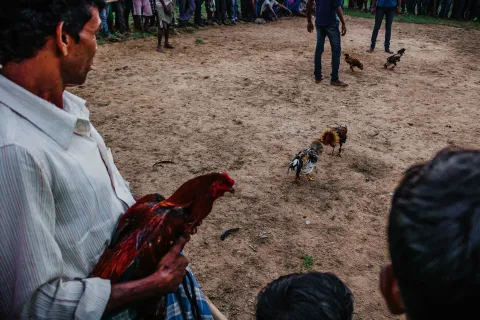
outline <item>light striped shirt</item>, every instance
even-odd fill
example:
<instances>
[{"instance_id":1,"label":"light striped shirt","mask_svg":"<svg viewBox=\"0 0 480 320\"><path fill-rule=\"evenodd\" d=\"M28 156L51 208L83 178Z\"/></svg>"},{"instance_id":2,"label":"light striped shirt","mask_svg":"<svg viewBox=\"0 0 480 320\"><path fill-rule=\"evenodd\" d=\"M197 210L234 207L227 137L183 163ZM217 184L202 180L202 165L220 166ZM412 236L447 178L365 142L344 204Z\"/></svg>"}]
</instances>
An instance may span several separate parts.
<instances>
[{"instance_id":1,"label":"light striped shirt","mask_svg":"<svg viewBox=\"0 0 480 320\"><path fill-rule=\"evenodd\" d=\"M134 202L127 182L123 179L115 166L110 152L99 134L89 122L89 114L84 100L67 92L63 95L64 105L63 110L29 92L0 75L0 312L0 319L100 319L108 301L111 289L110 281L97 278L87 278L107 245L119 216Z\"/></svg>"}]
</instances>

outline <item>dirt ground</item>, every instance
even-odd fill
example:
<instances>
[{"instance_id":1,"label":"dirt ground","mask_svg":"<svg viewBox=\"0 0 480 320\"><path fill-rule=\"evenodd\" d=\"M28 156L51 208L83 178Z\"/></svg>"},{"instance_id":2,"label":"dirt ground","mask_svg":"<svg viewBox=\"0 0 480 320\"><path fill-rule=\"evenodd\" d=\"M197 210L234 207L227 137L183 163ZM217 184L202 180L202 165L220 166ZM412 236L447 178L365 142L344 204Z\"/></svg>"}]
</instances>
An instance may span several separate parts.
<instances>
[{"instance_id":1,"label":"dirt ground","mask_svg":"<svg viewBox=\"0 0 480 320\"><path fill-rule=\"evenodd\" d=\"M404 170L412 164L429 159L439 150L451 144L479 148L480 90L480 31L396 23L393 28L392 49L406 48L406 54L394 72L382 68L387 55L382 52L384 32L379 33L378 53L366 54L374 20L347 17L348 34L342 40L342 51L355 54L366 65L363 71L351 73L342 58L341 78L351 85L345 89L331 87L327 81L317 85L313 82L313 55L316 36L306 33L306 22L299 18L290 18L266 25L242 25L234 27L219 27L178 35L171 40L177 49L163 54L155 53L156 39L150 38L100 46L94 68L86 84L71 90L88 100L92 121L112 149L117 165L138 196L155 191L168 196L184 181L196 175L212 171L227 171L237 182L237 193L220 199L186 249L186 254L205 292L229 319L253 319L256 294L268 282L284 274L306 270L308 256L313 258L313 270L334 272L344 280L354 293L356 319L394 319L388 313L378 289L379 266L388 261L386 241L386 225L391 195ZM293 174L287 175L287 165L294 154L304 148L328 126L347 123L350 132L341 158L328 156L329 147L320 158L315 182L295 182ZM324 76L330 74L330 49L327 43L324 58ZM240 230L222 242L219 237L223 230L239 226ZM154 165L159 160L172 160L173 163ZM204 44L196 44L196 38L203 40Z\"/></svg>"}]
</instances>

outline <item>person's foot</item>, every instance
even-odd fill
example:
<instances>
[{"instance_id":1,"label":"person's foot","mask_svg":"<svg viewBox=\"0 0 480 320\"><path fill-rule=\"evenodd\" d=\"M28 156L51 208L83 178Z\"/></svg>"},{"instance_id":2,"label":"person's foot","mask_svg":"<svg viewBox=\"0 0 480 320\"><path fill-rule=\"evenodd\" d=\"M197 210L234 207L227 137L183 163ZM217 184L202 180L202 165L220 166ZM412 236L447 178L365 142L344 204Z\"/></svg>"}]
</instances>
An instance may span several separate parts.
<instances>
[{"instance_id":1,"label":"person's foot","mask_svg":"<svg viewBox=\"0 0 480 320\"><path fill-rule=\"evenodd\" d=\"M374 49L373 48L370 48L365 52L372 53L374 52Z\"/></svg>"},{"instance_id":2,"label":"person's foot","mask_svg":"<svg viewBox=\"0 0 480 320\"><path fill-rule=\"evenodd\" d=\"M323 78L323 77L319 79L315 79L315 83L318 84L322 82Z\"/></svg>"},{"instance_id":3,"label":"person's foot","mask_svg":"<svg viewBox=\"0 0 480 320\"><path fill-rule=\"evenodd\" d=\"M349 85L339 80L336 81L333 81L329 83L333 86L343 87L347 87Z\"/></svg>"},{"instance_id":4,"label":"person's foot","mask_svg":"<svg viewBox=\"0 0 480 320\"><path fill-rule=\"evenodd\" d=\"M199 28L199 25L195 23L196 24L194 24L191 26L197 29Z\"/></svg>"},{"instance_id":5,"label":"person's foot","mask_svg":"<svg viewBox=\"0 0 480 320\"><path fill-rule=\"evenodd\" d=\"M236 25L237 24L235 20L231 20L231 23L232 25Z\"/></svg>"},{"instance_id":6,"label":"person's foot","mask_svg":"<svg viewBox=\"0 0 480 320\"><path fill-rule=\"evenodd\" d=\"M386 48L385 51L387 53L392 54L395 53L388 48Z\"/></svg>"},{"instance_id":7,"label":"person's foot","mask_svg":"<svg viewBox=\"0 0 480 320\"><path fill-rule=\"evenodd\" d=\"M174 46L170 45L169 43L165 43L164 47L167 49L174 49Z\"/></svg>"},{"instance_id":8,"label":"person's foot","mask_svg":"<svg viewBox=\"0 0 480 320\"><path fill-rule=\"evenodd\" d=\"M161 53L165 52L164 51L161 46L158 46L156 50L157 52Z\"/></svg>"}]
</instances>

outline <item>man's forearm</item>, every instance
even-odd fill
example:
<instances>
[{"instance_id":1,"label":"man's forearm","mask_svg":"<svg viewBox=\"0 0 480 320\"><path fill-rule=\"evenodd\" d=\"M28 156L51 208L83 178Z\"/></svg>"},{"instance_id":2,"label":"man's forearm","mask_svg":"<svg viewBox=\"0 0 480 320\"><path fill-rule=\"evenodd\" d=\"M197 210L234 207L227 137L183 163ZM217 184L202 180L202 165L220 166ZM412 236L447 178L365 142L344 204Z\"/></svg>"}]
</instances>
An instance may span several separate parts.
<instances>
[{"instance_id":1,"label":"man's forearm","mask_svg":"<svg viewBox=\"0 0 480 320\"><path fill-rule=\"evenodd\" d=\"M135 281L112 285L110 297L105 310L105 314L122 307L127 307L139 301L146 300L150 298L159 297L160 295L168 293L166 289L162 287L161 282L156 279L152 279L151 276L143 279Z\"/></svg>"},{"instance_id":2,"label":"man's forearm","mask_svg":"<svg viewBox=\"0 0 480 320\"><path fill-rule=\"evenodd\" d=\"M376 3L377 1L376 0L372 0L372 7L375 8L376 7Z\"/></svg>"},{"instance_id":3,"label":"man's forearm","mask_svg":"<svg viewBox=\"0 0 480 320\"><path fill-rule=\"evenodd\" d=\"M310 22L312 21L311 16L312 18L312 1L310 0L308 0L306 5L306 9L307 21Z\"/></svg>"},{"instance_id":4,"label":"man's forearm","mask_svg":"<svg viewBox=\"0 0 480 320\"><path fill-rule=\"evenodd\" d=\"M343 13L342 7L340 5L338 8L337 6L335 10L342 24L345 24Z\"/></svg>"}]
</instances>

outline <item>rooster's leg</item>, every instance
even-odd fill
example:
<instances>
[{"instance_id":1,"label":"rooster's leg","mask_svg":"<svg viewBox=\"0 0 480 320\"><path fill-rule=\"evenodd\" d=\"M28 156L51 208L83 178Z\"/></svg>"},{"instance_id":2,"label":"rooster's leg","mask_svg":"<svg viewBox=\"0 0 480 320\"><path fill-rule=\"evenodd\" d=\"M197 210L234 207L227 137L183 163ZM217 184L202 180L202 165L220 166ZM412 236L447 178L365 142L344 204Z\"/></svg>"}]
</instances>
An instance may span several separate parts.
<instances>
[{"instance_id":1,"label":"rooster's leg","mask_svg":"<svg viewBox=\"0 0 480 320\"><path fill-rule=\"evenodd\" d=\"M342 144L340 144L339 153L338 151L338 156L341 157Z\"/></svg>"},{"instance_id":2,"label":"rooster's leg","mask_svg":"<svg viewBox=\"0 0 480 320\"><path fill-rule=\"evenodd\" d=\"M309 181L313 181L315 179L312 177L308 174L306 174L306 176Z\"/></svg>"},{"instance_id":3,"label":"rooster's leg","mask_svg":"<svg viewBox=\"0 0 480 320\"><path fill-rule=\"evenodd\" d=\"M332 157L334 154L335 147L333 147L331 155Z\"/></svg>"},{"instance_id":4,"label":"rooster's leg","mask_svg":"<svg viewBox=\"0 0 480 320\"><path fill-rule=\"evenodd\" d=\"M353 73L354 71L353 66L350 67L350 68Z\"/></svg>"}]
</instances>

